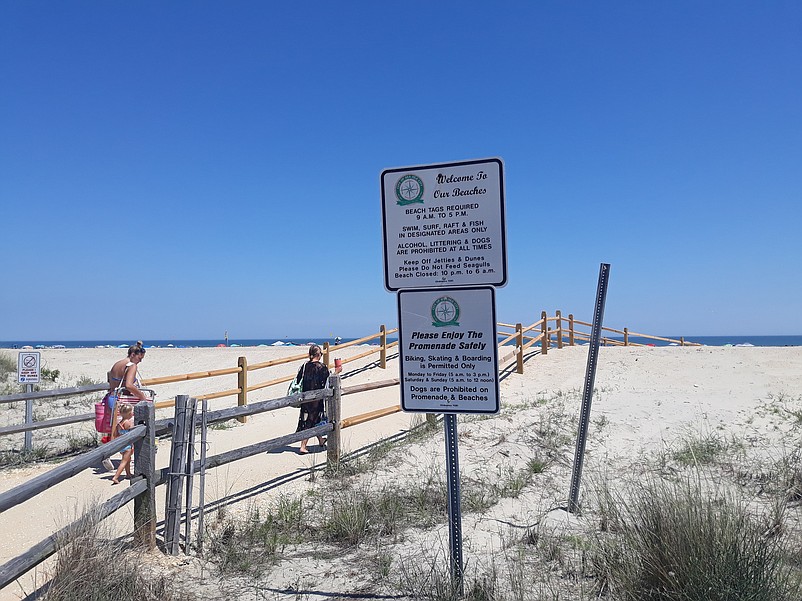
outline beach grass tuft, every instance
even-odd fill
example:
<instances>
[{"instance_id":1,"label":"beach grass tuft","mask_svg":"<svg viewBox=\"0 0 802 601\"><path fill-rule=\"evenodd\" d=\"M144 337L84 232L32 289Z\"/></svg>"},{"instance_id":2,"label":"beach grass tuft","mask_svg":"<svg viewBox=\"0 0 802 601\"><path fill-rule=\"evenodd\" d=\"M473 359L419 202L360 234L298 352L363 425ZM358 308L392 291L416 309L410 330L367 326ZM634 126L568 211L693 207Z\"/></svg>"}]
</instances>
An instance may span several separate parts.
<instances>
[{"instance_id":1,"label":"beach grass tuft","mask_svg":"<svg viewBox=\"0 0 802 601\"><path fill-rule=\"evenodd\" d=\"M31 463L43 461L49 458L52 454L48 445L44 444L33 444L31 450L10 450L0 451L0 468L13 467L17 467Z\"/></svg>"},{"instance_id":2,"label":"beach grass tuft","mask_svg":"<svg viewBox=\"0 0 802 601\"><path fill-rule=\"evenodd\" d=\"M107 530L98 519L97 509L89 509L60 540L61 547L56 556L56 561L49 575L50 579L42 600L47 601L119 601L123 599L136 599L140 601L197 601L197 596L187 592L173 580L166 576L153 573L149 570L143 570L144 561L140 554L129 549L122 540L110 538Z\"/></svg>"},{"instance_id":3,"label":"beach grass tuft","mask_svg":"<svg viewBox=\"0 0 802 601\"><path fill-rule=\"evenodd\" d=\"M5 352L0 352L0 380L6 379L11 374L16 374L17 370L17 360L11 355Z\"/></svg>"},{"instance_id":4,"label":"beach grass tuft","mask_svg":"<svg viewBox=\"0 0 802 601\"><path fill-rule=\"evenodd\" d=\"M758 513L743 500L729 492L707 485L701 478L687 477L672 481L652 477L629 486L625 491L605 494L601 512L606 518L606 532L599 536L594 559L599 575L598 590L609 594L612 599L629 600L645 599L725 601L748 599L755 601L789 601L801 598L799 584L786 562L782 536L775 532L776 515Z\"/></svg>"}]
</instances>

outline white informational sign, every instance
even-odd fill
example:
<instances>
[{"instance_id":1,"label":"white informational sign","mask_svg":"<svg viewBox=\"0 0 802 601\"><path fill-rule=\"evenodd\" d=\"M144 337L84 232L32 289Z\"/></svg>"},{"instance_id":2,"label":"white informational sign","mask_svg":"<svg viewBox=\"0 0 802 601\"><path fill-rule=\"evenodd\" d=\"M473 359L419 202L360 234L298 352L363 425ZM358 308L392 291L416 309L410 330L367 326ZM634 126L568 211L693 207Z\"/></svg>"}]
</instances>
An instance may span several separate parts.
<instances>
[{"instance_id":1,"label":"white informational sign","mask_svg":"<svg viewBox=\"0 0 802 601\"><path fill-rule=\"evenodd\" d=\"M402 290L398 292L400 366L401 382L401 406L404 411L435 413L497 413L499 409L499 397L495 292L491 286L448 288L421 290Z\"/></svg>"},{"instance_id":2,"label":"white informational sign","mask_svg":"<svg viewBox=\"0 0 802 601\"><path fill-rule=\"evenodd\" d=\"M471 285L504 286L507 280L503 174L503 162L497 158L384 170L381 175L385 276L385 287L391 291L413 288Z\"/></svg>"},{"instance_id":3,"label":"white informational sign","mask_svg":"<svg viewBox=\"0 0 802 601\"><path fill-rule=\"evenodd\" d=\"M40 383L40 368L41 364L39 352L33 352L21 351L18 356L18 383Z\"/></svg>"}]
</instances>

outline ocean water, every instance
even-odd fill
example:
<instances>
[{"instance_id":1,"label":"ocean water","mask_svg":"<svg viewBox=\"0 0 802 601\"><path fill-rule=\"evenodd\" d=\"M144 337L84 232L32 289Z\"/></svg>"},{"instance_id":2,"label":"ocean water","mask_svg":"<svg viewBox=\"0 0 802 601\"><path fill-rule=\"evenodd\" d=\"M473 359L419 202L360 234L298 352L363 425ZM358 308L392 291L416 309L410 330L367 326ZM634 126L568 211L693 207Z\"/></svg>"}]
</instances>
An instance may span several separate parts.
<instances>
[{"instance_id":1,"label":"ocean water","mask_svg":"<svg viewBox=\"0 0 802 601\"><path fill-rule=\"evenodd\" d=\"M95 348L100 347L127 348L135 342L127 340L108 340L26 340L0 341L0 348L18 349L28 346L35 348ZM335 338L294 338L277 339L273 338L257 339L229 339L228 341L228 347L245 346L271 346L278 342L290 346L306 346L311 343L322 345L327 342L331 346L335 346ZM164 339L160 340L143 340L144 348L205 348L225 345L225 340L219 339ZM339 343L345 343L359 338L342 338ZM378 344L379 339L377 338L365 344ZM393 342L395 338L388 337L388 341Z\"/></svg>"},{"instance_id":2,"label":"ocean water","mask_svg":"<svg viewBox=\"0 0 802 601\"><path fill-rule=\"evenodd\" d=\"M699 343L710 346L784 346L802 346L802 335L788 336L763 336L730 335L726 336L684 336L685 341ZM0 341L0 348L19 349L28 346L35 348L84 348L107 347L126 348L135 341L109 340L60 341L56 340L16 340L14 341ZM310 343L322 344L328 342L330 346L335 346L335 338L296 338L280 339L266 338L264 339L229 339L229 346L271 346L278 341L286 345L306 346ZM218 339L166 339L162 340L144 340L145 348L159 348L172 347L177 348L216 347L226 341ZM629 341L641 344L653 344L657 346L669 346L673 343L630 336ZM670 335L662 337L679 340L681 335ZM358 338L342 338L340 342L345 343ZM366 344L378 344L378 339L374 339ZM388 342L394 342L397 338L388 336ZM621 336L612 338L622 340Z\"/></svg>"},{"instance_id":3,"label":"ocean water","mask_svg":"<svg viewBox=\"0 0 802 601\"><path fill-rule=\"evenodd\" d=\"M794 346L802 346L802 335L790 336L759 336L737 335L728 335L726 336L684 336L684 341L698 343L709 346L750 346L771 347ZM656 346L668 346L673 343L630 336L628 341L643 344L653 344ZM682 337L679 335L671 335L662 337L678 340ZM621 336L615 338L621 340Z\"/></svg>"}]
</instances>

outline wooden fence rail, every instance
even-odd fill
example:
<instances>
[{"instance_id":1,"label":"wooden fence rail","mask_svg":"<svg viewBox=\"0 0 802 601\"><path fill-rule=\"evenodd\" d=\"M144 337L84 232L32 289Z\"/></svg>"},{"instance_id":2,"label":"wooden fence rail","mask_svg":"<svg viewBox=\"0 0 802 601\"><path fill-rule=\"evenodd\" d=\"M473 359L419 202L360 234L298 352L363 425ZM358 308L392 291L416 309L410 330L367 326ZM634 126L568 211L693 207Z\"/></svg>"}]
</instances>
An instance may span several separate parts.
<instances>
[{"instance_id":1,"label":"wooden fence rail","mask_svg":"<svg viewBox=\"0 0 802 601\"><path fill-rule=\"evenodd\" d=\"M501 352L514 342L514 348L500 355L500 367L515 358L518 373L523 373L525 351L540 343L540 353L545 355L553 345L560 349L566 343L572 347L579 341L590 341L590 331L578 331L577 326L591 328L592 324L574 318L572 314L565 318L559 310L551 318L543 311L540 319L528 325L498 322L499 338L497 342ZM236 396L238 406L248 406L248 393L290 381L294 377L294 373L254 384L248 384L248 374L262 369L305 360L308 354L304 353L248 365L246 357L239 357L237 367L160 377L143 380L143 386L154 386L234 374L238 375L238 387L196 396L198 400L208 400ZM387 343L387 336L397 333L397 329L388 330L381 324L379 332L336 346L338 350L378 339L380 343L377 347L342 360L343 364L354 362L376 353L380 354L379 367L386 368L387 351L397 346L398 341ZM0 436L14 434L90 421L94 419L94 414L86 413L41 421L0 427ZM88 386L68 388L0 396L0 404L33 399L45 399L107 390L108 384L94 384ZM645 334L629 332L628 328L618 329L602 327L602 331L622 335L622 340L602 336L601 344L611 346L644 346L629 339L636 338L677 344L681 346L698 345L682 338L678 340ZM175 398L155 403L156 410L174 406ZM330 355L332 349L326 342L323 346L325 363L331 367ZM242 423L248 418L246 413L237 417ZM515 330L511 332L501 331L505 328Z\"/></svg>"},{"instance_id":2,"label":"wooden fence rail","mask_svg":"<svg viewBox=\"0 0 802 601\"><path fill-rule=\"evenodd\" d=\"M306 359L304 354L248 366L245 357L238 358L238 367L144 380L143 385L150 386L237 373L240 384L237 389L209 394L199 398L215 398L237 394L239 405L191 417L189 426L194 434L195 425L238 419L244 421L248 416L300 404L307 401L324 399L331 422L310 429L289 434L187 463L189 474L223 465L315 436L329 435L327 458L328 463L340 461L340 430L401 411L398 404L346 418L341 417L341 397L397 385L399 379L342 387L340 376L331 376L332 388L247 404L247 392L290 380L295 374L252 386L247 386L247 373L259 369ZM156 436L174 431L179 419L155 421L155 408L164 404L140 403L135 406L136 426L129 432L98 448L83 454L50 471L0 495L0 513L31 499L45 490L101 461L133 443L135 447L134 477L129 488L117 494L98 509L101 519L134 500L134 535L138 544L155 548L155 489L180 470L180 462L158 471L155 467ZM590 338L590 334L577 330L577 326L593 327L569 315L566 320L558 310L553 318L543 311L540 319L529 325L499 323L499 327L514 329L511 333L499 332L501 349L514 342L514 348L502 358L501 364L516 358L518 372L523 374L524 352L539 342L544 356L553 344L561 349L566 340L570 346ZM0 589L8 584L55 552L73 524L32 547L29 551L0 567ZM380 347L343 360L344 364L380 352L379 367L386 367L386 352L398 343L387 343L386 336L397 331L380 326L380 333L337 346L343 348L377 338L381 340ZM48 398L106 390L106 384L0 397L0 403L35 398ZM0 427L0 435L90 420L95 415L85 414L19 426ZM603 337L602 344L633 346L630 336L684 345L698 345L681 339L677 340L602 327L602 331L623 335L623 340ZM324 344L324 361L329 366L331 349ZM191 514L191 496L188 494L187 520ZM187 441L181 441L186 456ZM539 330L535 337L528 333Z\"/></svg>"}]
</instances>

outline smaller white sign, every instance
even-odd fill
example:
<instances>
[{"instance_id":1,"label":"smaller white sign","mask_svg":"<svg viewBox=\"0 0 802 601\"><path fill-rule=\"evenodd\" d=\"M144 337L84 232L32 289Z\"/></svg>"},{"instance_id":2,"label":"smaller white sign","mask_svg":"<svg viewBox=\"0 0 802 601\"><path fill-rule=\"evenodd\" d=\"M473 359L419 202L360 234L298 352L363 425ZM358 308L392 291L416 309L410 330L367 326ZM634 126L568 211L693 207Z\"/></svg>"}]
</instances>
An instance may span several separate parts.
<instances>
[{"instance_id":1,"label":"smaller white sign","mask_svg":"<svg viewBox=\"0 0 802 601\"><path fill-rule=\"evenodd\" d=\"M494 289L488 286L415 290L402 290L398 292L401 389L401 403L403 411L435 413L497 413L499 409L499 396L496 323Z\"/></svg>"},{"instance_id":2,"label":"smaller white sign","mask_svg":"<svg viewBox=\"0 0 802 601\"><path fill-rule=\"evenodd\" d=\"M18 358L18 383L40 383L40 371L41 361L39 352L30 352L24 351L19 353Z\"/></svg>"}]
</instances>

